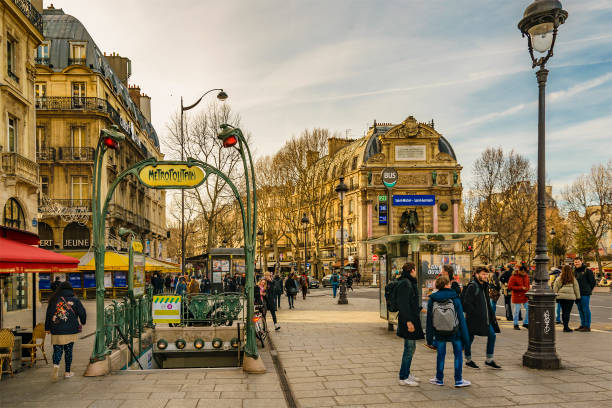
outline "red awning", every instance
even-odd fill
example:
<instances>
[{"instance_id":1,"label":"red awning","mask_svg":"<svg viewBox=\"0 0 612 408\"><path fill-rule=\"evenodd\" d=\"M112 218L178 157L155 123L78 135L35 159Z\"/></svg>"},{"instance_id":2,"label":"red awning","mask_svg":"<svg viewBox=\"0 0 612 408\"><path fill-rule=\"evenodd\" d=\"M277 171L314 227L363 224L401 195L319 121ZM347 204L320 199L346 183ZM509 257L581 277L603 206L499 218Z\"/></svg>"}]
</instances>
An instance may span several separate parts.
<instances>
[{"instance_id":1,"label":"red awning","mask_svg":"<svg viewBox=\"0 0 612 408\"><path fill-rule=\"evenodd\" d=\"M75 258L28 245L8 239L0 237L0 273L59 272L77 272L79 260Z\"/></svg>"}]
</instances>

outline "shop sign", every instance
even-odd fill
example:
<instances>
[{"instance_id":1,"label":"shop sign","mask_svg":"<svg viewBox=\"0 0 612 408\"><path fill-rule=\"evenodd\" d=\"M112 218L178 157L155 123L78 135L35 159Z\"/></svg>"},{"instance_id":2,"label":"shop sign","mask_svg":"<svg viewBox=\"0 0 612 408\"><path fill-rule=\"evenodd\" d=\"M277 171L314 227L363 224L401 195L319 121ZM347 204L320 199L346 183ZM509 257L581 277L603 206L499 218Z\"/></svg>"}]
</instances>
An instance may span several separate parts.
<instances>
[{"instance_id":1,"label":"shop sign","mask_svg":"<svg viewBox=\"0 0 612 408\"><path fill-rule=\"evenodd\" d=\"M64 249L69 249L67 248L76 249L85 249L89 248L90 244L89 243L89 239L64 239L64 246L63 244Z\"/></svg>"},{"instance_id":2,"label":"shop sign","mask_svg":"<svg viewBox=\"0 0 612 408\"><path fill-rule=\"evenodd\" d=\"M155 188L193 188L198 186L204 182L205 178L204 170L197 166L190 166L186 164L159 164L155 165L149 165L145 166L139 171L138 176L141 182L148 187Z\"/></svg>"},{"instance_id":3,"label":"shop sign","mask_svg":"<svg viewBox=\"0 0 612 408\"><path fill-rule=\"evenodd\" d=\"M383 183L387 188L391 188L395 186L398 180L398 173L396 169L388 167L389 168L384 168L382 171L381 176Z\"/></svg>"},{"instance_id":4,"label":"shop sign","mask_svg":"<svg viewBox=\"0 0 612 408\"><path fill-rule=\"evenodd\" d=\"M393 206L435 206L435 195L393 195Z\"/></svg>"},{"instance_id":5,"label":"shop sign","mask_svg":"<svg viewBox=\"0 0 612 408\"><path fill-rule=\"evenodd\" d=\"M40 239L39 243L39 247L42 248L53 248L54 244L53 240L51 239Z\"/></svg>"},{"instance_id":6,"label":"shop sign","mask_svg":"<svg viewBox=\"0 0 612 408\"><path fill-rule=\"evenodd\" d=\"M137 241L132 241L132 248L134 252L142 252L143 250L143 246L141 242Z\"/></svg>"}]
</instances>

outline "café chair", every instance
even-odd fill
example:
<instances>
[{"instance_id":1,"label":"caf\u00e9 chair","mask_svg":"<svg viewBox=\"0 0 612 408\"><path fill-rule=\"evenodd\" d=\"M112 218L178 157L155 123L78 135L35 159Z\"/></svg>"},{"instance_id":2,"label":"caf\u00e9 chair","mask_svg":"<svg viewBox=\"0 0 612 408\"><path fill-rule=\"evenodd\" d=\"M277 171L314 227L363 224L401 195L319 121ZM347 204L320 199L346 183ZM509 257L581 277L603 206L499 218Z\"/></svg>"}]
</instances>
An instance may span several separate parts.
<instances>
[{"instance_id":1,"label":"caf\u00e9 chair","mask_svg":"<svg viewBox=\"0 0 612 408\"><path fill-rule=\"evenodd\" d=\"M0 380L3 373L10 373L13 378L12 356L14 345L14 335L10 330L6 329L0 329ZM6 359L8 370L3 370L3 364Z\"/></svg>"},{"instance_id":2,"label":"caf\u00e9 chair","mask_svg":"<svg viewBox=\"0 0 612 408\"><path fill-rule=\"evenodd\" d=\"M21 348L29 350L30 356L30 367L33 367L37 360L41 360L44 358L47 365L48 361L44 348L46 336L45 328L43 323L38 323L35 327L33 331L32 341L26 344L22 344ZM40 349L43 356L43 358L39 358L37 359L37 349Z\"/></svg>"}]
</instances>

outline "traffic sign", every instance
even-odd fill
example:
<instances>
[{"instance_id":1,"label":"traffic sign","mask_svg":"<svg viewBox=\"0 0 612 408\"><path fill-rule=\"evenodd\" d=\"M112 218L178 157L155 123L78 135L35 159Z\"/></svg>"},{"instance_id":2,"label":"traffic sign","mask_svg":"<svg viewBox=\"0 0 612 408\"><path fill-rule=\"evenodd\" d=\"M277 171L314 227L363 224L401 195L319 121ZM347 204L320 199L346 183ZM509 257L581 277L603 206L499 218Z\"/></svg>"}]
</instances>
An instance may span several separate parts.
<instances>
[{"instance_id":1,"label":"traffic sign","mask_svg":"<svg viewBox=\"0 0 612 408\"><path fill-rule=\"evenodd\" d=\"M377 261L379 260L379 256L377 254L373 254L372 257L372 261Z\"/></svg>"},{"instance_id":2,"label":"traffic sign","mask_svg":"<svg viewBox=\"0 0 612 408\"><path fill-rule=\"evenodd\" d=\"M386 187L391 188L396 185L396 184L398 180L398 173L396 169L395 168L387 167L389 168L384 168L382 171L381 176L383 183Z\"/></svg>"}]
</instances>

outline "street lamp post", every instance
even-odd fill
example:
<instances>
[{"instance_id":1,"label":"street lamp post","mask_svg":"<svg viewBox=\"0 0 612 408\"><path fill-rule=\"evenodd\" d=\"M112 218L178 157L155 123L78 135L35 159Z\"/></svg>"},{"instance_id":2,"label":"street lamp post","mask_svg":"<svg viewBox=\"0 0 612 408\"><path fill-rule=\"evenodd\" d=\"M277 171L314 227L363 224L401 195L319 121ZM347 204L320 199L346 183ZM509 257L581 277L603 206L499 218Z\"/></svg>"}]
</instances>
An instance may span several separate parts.
<instances>
[{"instance_id":1,"label":"street lamp post","mask_svg":"<svg viewBox=\"0 0 612 408\"><path fill-rule=\"evenodd\" d=\"M532 60L532 68L540 67L536 74L539 89L538 122L537 225L536 253L535 260L536 267L534 283L527 294L529 298L529 340L528 349L523 356L523 365L528 367L542 369L559 369L562 363L556 352L554 319L555 315L555 295L548 284L548 263L546 235L545 150L545 89L548 72L544 65L552 55L558 28L567 19L568 13L563 9L560 0L535 0L525 10L524 15L518 26L523 36L527 36L529 53ZM545 55L536 59L534 55L534 50Z\"/></svg>"},{"instance_id":2,"label":"street lamp post","mask_svg":"<svg viewBox=\"0 0 612 408\"><path fill-rule=\"evenodd\" d=\"M183 106L183 98L181 97L180 129L181 157L181 161L183 161L185 153L184 148L184 129L183 122L184 112L196 107L207 94L214 91L220 91L217 95L217 100L225 101L229 96L220 88L215 88L204 93L194 104L187 106ZM184 218L185 200L184 189L181 189L181 269L183 276L185 273L185 222Z\"/></svg>"},{"instance_id":3,"label":"street lamp post","mask_svg":"<svg viewBox=\"0 0 612 408\"><path fill-rule=\"evenodd\" d=\"M554 228L555 227L553 227L550 232L551 238L551 243L552 249L551 247L552 258L553 262L552 263L553 267L556 267L556 261L555 256L556 244L555 242L556 232Z\"/></svg>"},{"instance_id":4,"label":"street lamp post","mask_svg":"<svg viewBox=\"0 0 612 408\"><path fill-rule=\"evenodd\" d=\"M260 265L260 272L262 275L263 277L263 271L262 254L263 240L264 234L261 228L259 228L257 232L257 235L260 239L259 251Z\"/></svg>"},{"instance_id":5,"label":"street lamp post","mask_svg":"<svg viewBox=\"0 0 612 408\"><path fill-rule=\"evenodd\" d=\"M345 195L348 190L347 186L344 182L344 177L339 177L339 183L336 187L335 190L338 194L340 202L340 215L341 219L340 238L340 247L341 259L340 263L341 273L340 292L338 302L338 304L348 304L346 283L346 279L344 275L344 233L343 202Z\"/></svg>"},{"instance_id":6,"label":"street lamp post","mask_svg":"<svg viewBox=\"0 0 612 408\"><path fill-rule=\"evenodd\" d=\"M530 266L532 261L531 256L531 247L532 241L530 237L529 237L526 242L528 245L528 265Z\"/></svg>"},{"instance_id":7,"label":"street lamp post","mask_svg":"<svg viewBox=\"0 0 612 408\"><path fill-rule=\"evenodd\" d=\"M303 218L302 216L301 222L304 227L304 273L306 276L307 272L307 229L309 222L309 220L306 213L303 213Z\"/></svg>"}]
</instances>

